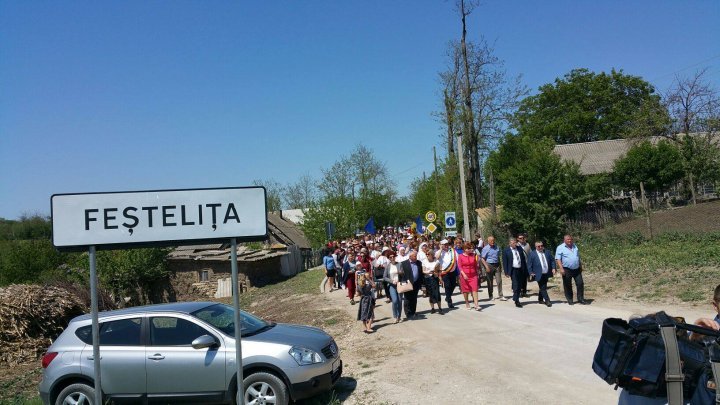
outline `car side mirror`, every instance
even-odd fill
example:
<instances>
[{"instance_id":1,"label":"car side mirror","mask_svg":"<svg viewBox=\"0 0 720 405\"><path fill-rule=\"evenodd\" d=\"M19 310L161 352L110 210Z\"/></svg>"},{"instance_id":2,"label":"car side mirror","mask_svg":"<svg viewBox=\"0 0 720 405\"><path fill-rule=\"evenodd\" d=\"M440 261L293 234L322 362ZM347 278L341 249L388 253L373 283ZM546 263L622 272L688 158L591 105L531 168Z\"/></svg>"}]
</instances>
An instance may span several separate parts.
<instances>
[{"instance_id":1,"label":"car side mirror","mask_svg":"<svg viewBox=\"0 0 720 405\"><path fill-rule=\"evenodd\" d=\"M194 349L200 349L216 347L218 344L215 338L209 335L203 335L193 340L191 344Z\"/></svg>"}]
</instances>

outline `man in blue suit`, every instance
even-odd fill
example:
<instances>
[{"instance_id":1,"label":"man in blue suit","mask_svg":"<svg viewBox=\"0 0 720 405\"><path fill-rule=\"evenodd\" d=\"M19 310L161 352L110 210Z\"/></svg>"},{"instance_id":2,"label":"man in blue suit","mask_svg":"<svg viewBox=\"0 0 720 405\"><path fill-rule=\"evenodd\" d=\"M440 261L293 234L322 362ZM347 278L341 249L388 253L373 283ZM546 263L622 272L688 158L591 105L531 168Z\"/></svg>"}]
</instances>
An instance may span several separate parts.
<instances>
[{"instance_id":1,"label":"man in blue suit","mask_svg":"<svg viewBox=\"0 0 720 405\"><path fill-rule=\"evenodd\" d=\"M530 275L534 277L537 282L539 287L538 302L543 303L550 308L552 306L547 291L547 285L549 278L553 276L556 271L556 265L551 254L548 251L544 250L544 245L542 241L535 241L535 250L528 255L528 268Z\"/></svg>"},{"instance_id":2,"label":"man in blue suit","mask_svg":"<svg viewBox=\"0 0 720 405\"><path fill-rule=\"evenodd\" d=\"M515 238L510 238L508 247L503 250L502 257L503 269L506 277L510 277L512 286L513 298L516 307L523 308L519 301L522 278L527 274L527 265L524 252L520 251L523 249L519 247Z\"/></svg>"}]
</instances>

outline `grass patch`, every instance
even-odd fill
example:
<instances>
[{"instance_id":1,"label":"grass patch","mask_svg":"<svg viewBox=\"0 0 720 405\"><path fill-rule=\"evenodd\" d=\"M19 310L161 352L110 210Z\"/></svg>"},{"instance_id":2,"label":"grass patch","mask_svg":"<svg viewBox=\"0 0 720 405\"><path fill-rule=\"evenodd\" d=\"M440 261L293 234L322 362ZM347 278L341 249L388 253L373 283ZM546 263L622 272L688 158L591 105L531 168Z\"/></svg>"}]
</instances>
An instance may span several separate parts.
<instances>
[{"instance_id":1,"label":"grass patch","mask_svg":"<svg viewBox=\"0 0 720 405\"><path fill-rule=\"evenodd\" d=\"M594 291L619 297L630 296L646 301L673 299L689 302L697 302L710 297L714 288L720 279L720 232L713 232L704 234L672 232L659 235L652 240L647 240L637 232L632 232L623 236L589 235L582 237L578 242L589 286L595 285L600 286Z\"/></svg>"},{"instance_id":2,"label":"grass patch","mask_svg":"<svg viewBox=\"0 0 720 405\"><path fill-rule=\"evenodd\" d=\"M257 288L252 288L248 291L240 295L240 304L242 308L246 308L254 302L264 297L271 296L278 298L287 297L300 294L309 294L316 295L320 294L319 290L319 286L325 276L323 271L319 270L319 268L315 268L298 274L292 277L276 283ZM220 300L232 305L232 298L225 298Z\"/></svg>"},{"instance_id":3,"label":"grass patch","mask_svg":"<svg viewBox=\"0 0 720 405\"><path fill-rule=\"evenodd\" d=\"M678 296L682 301L689 302L698 302L708 298L702 292L694 290L685 290L680 292Z\"/></svg>"},{"instance_id":4,"label":"grass patch","mask_svg":"<svg viewBox=\"0 0 720 405\"><path fill-rule=\"evenodd\" d=\"M22 396L18 396L11 399L4 399L0 400L0 405L42 405L42 400L38 397L33 398Z\"/></svg>"}]
</instances>

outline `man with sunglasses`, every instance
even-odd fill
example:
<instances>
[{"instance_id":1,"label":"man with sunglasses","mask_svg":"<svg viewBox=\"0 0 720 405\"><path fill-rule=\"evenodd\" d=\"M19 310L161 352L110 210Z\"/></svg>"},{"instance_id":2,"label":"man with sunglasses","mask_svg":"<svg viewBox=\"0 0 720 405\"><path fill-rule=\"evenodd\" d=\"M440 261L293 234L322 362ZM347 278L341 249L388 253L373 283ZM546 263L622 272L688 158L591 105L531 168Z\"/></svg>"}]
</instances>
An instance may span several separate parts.
<instances>
[{"instance_id":1,"label":"man with sunglasses","mask_svg":"<svg viewBox=\"0 0 720 405\"><path fill-rule=\"evenodd\" d=\"M556 271L556 265L551 254L544 249L544 245L542 241L535 241L535 250L528 255L528 269L530 274L534 274L534 277L538 284L539 289L538 298L539 304L544 302L547 307L552 306L547 290L547 285L549 278L553 276Z\"/></svg>"}]
</instances>

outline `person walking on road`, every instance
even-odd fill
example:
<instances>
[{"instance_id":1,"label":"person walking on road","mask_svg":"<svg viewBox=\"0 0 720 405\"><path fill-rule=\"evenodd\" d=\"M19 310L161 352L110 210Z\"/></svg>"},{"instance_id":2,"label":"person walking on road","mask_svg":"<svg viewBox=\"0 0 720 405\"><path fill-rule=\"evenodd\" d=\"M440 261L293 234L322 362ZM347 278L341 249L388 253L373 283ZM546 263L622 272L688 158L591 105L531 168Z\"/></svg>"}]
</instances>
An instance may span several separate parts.
<instances>
[{"instance_id":1,"label":"person walking on road","mask_svg":"<svg viewBox=\"0 0 720 405\"><path fill-rule=\"evenodd\" d=\"M350 251L347 255L347 261L343 264L343 268L341 280L346 289L347 295L350 300L351 305L355 305L355 299L354 301L356 286L356 269L362 269L360 262L356 262L355 253Z\"/></svg>"},{"instance_id":2,"label":"person walking on road","mask_svg":"<svg viewBox=\"0 0 720 405\"><path fill-rule=\"evenodd\" d=\"M331 255L331 250L327 249L325 255L323 259L325 270L326 280L327 278L326 284L329 288L329 292L334 291L335 279L337 271L335 258Z\"/></svg>"},{"instance_id":3,"label":"person walking on road","mask_svg":"<svg viewBox=\"0 0 720 405\"><path fill-rule=\"evenodd\" d=\"M583 305L588 305L584 298L584 284L582 274L582 265L577 245L575 244L571 235L568 234L564 236L564 242L556 248L555 258L557 266L557 270L561 273L563 282L564 294L569 305L573 305L573 293L572 282L574 279L577 289L577 302Z\"/></svg>"},{"instance_id":4,"label":"person walking on road","mask_svg":"<svg viewBox=\"0 0 720 405\"><path fill-rule=\"evenodd\" d=\"M452 295L456 286L457 277L456 272L457 256L454 249L450 247L447 238L440 241L441 249L436 254L439 264L441 277L445 295L445 299L450 309L454 308L452 300Z\"/></svg>"},{"instance_id":5,"label":"person walking on road","mask_svg":"<svg viewBox=\"0 0 720 405\"><path fill-rule=\"evenodd\" d=\"M528 267L529 273L534 275L534 277L538 284L539 289L538 298L539 304L544 302L547 307L552 306L547 290L547 285L549 278L555 274L556 270L556 265L551 254L544 249L544 245L542 241L535 241L535 250L529 254Z\"/></svg>"},{"instance_id":6,"label":"person walking on road","mask_svg":"<svg viewBox=\"0 0 720 405\"><path fill-rule=\"evenodd\" d=\"M408 260L403 261L399 264L402 269L402 279L412 284L413 290L403 293L405 315L408 320L416 319L417 297L423 281L422 272L422 266L421 262L417 260L417 252L411 250L408 255Z\"/></svg>"},{"instance_id":7,"label":"person walking on road","mask_svg":"<svg viewBox=\"0 0 720 405\"><path fill-rule=\"evenodd\" d=\"M495 237L490 235L487 239L487 243L483 248L480 255L480 259L485 270L486 274L488 292L490 301L494 299L493 294L493 280L497 285L498 294L500 300L505 301L508 299L503 296L502 285L502 274L500 270L500 250L499 246L495 244Z\"/></svg>"},{"instance_id":8,"label":"person walking on road","mask_svg":"<svg viewBox=\"0 0 720 405\"><path fill-rule=\"evenodd\" d=\"M365 333L373 333L372 324L374 320L374 314L375 300L374 296L375 288L375 283L371 272L367 271L363 267L359 267L355 274L357 289L357 294L360 298L360 300L357 319L363 322L364 330Z\"/></svg>"},{"instance_id":9,"label":"person walking on road","mask_svg":"<svg viewBox=\"0 0 720 405\"><path fill-rule=\"evenodd\" d=\"M426 288L431 308L431 313L435 313L435 304L437 304L438 310L441 315L443 314L441 303L440 287L441 281L439 275L439 263L435 258L435 251L426 249L426 259L422 263L424 279L424 283Z\"/></svg>"},{"instance_id":10,"label":"person walking on road","mask_svg":"<svg viewBox=\"0 0 720 405\"><path fill-rule=\"evenodd\" d=\"M386 303L390 303L389 284L383 280L386 267L391 263L387 256L388 252L391 252L391 249L387 247L383 247L381 253L373 263L374 275L376 283L376 287L378 294L378 298L382 298L382 292L385 292Z\"/></svg>"},{"instance_id":11,"label":"person walking on road","mask_svg":"<svg viewBox=\"0 0 720 405\"><path fill-rule=\"evenodd\" d=\"M517 243L525 257L526 263L527 263L529 255L531 252L531 247L527 240L527 236L522 233L517 235ZM521 279L521 288L520 286L521 293L521 297L526 298L528 297L528 287L527 289L529 278L530 280L530 274L526 270L526 272Z\"/></svg>"},{"instance_id":12,"label":"person walking on road","mask_svg":"<svg viewBox=\"0 0 720 405\"><path fill-rule=\"evenodd\" d=\"M517 240L514 238L509 238L509 246L503 249L502 260L505 276L511 278L513 296L513 300L517 308L522 308L522 305L519 300L520 296L521 279L527 271L527 267L524 254L521 252L521 248L517 246Z\"/></svg>"},{"instance_id":13,"label":"person walking on road","mask_svg":"<svg viewBox=\"0 0 720 405\"><path fill-rule=\"evenodd\" d=\"M472 242L466 242L463 247L463 253L458 258L458 266L460 270L460 285L461 291L465 300L466 308L471 310L468 299L470 293L474 303L474 310L479 311L481 310L478 304L478 272L479 266L478 259L475 253Z\"/></svg>"},{"instance_id":14,"label":"person walking on road","mask_svg":"<svg viewBox=\"0 0 720 405\"><path fill-rule=\"evenodd\" d=\"M401 312L402 298L397 291L397 285L400 280L398 265L395 261L396 255L394 251L390 250L387 255L389 263L385 268L383 279L388 285L389 294L391 301L391 305L393 317L395 319L395 323L399 323L401 319Z\"/></svg>"}]
</instances>

